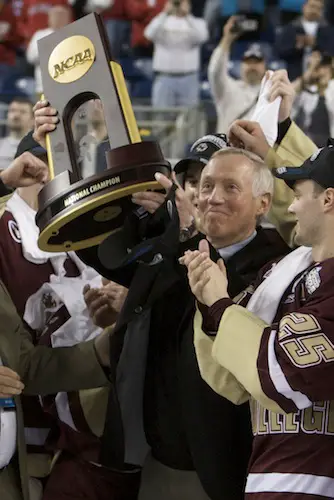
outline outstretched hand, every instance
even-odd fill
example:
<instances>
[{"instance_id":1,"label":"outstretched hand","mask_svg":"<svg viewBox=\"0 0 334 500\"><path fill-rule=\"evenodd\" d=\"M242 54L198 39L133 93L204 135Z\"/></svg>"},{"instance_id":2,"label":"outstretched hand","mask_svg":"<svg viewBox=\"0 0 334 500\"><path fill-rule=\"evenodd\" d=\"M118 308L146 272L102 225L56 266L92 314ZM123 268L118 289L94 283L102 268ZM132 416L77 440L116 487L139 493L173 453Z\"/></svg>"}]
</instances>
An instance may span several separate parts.
<instances>
[{"instance_id":1,"label":"outstretched hand","mask_svg":"<svg viewBox=\"0 0 334 500\"><path fill-rule=\"evenodd\" d=\"M166 192L166 194L149 191L134 193L132 196L132 202L141 206L150 213L154 213L164 202L167 194L171 188L174 182L177 186L175 197L176 206L178 211L180 222L180 228L189 227L195 215L195 209L186 194L184 190L177 181L176 178L175 173L172 173L172 180L160 173L156 173L155 178Z\"/></svg>"},{"instance_id":2,"label":"outstretched hand","mask_svg":"<svg viewBox=\"0 0 334 500\"><path fill-rule=\"evenodd\" d=\"M245 149L256 154L263 159L266 157L270 148L262 129L259 123L247 120L235 120L230 127L228 134L230 144L234 147Z\"/></svg>"},{"instance_id":3,"label":"outstretched hand","mask_svg":"<svg viewBox=\"0 0 334 500\"><path fill-rule=\"evenodd\" d=\"M179 259L180 263L186 266L188 270L189 285L198 302L206 305L209 307L222 298L229 298L227 290L228 284L225 265L222 259L218 260L217 264L210 259L209 248L209 243L205 239L200 241L199 250L185 252L184 256Z\"/></svg>"}]
</instances>

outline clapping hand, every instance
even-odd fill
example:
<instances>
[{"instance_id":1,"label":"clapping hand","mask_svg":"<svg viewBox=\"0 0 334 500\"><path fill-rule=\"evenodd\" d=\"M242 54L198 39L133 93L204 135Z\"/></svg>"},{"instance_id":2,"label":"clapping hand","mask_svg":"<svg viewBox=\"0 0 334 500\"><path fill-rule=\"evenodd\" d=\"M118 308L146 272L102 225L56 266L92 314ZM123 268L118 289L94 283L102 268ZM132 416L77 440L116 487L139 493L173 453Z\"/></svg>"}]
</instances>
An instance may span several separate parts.
<instances>
[{"instance_id":1,"label":"clapping hand","mask_svg":"<svg viewBox=\"0 0 334 500\"><path fill-rule=\"evenodd\" d=\"M228 283L225 266L223 260L219 259L217 264L210 259L209 250L209 245L207 240L201 240L198 251L187 251L182 258L179 259L180 263L186 266L188 270L188 278L190 287L197 300L204 305L211 306L220 299L229 297L227 291Z\"/></svg>"},{"instance_id":2,"label":"clapping hand","mask_svg":"<svg viewBox=\"0 0 334 500\"><path fill-rule=\"evenodd\" d=\"M106 328L116 322L118 314L123 306L127 295L127 289L124 287L116 283L103 280L103 285L100 289L90 288L89 284L83 288L84 299L91 318L96 325L102 328Z\"/></svg>"}]
</instances>

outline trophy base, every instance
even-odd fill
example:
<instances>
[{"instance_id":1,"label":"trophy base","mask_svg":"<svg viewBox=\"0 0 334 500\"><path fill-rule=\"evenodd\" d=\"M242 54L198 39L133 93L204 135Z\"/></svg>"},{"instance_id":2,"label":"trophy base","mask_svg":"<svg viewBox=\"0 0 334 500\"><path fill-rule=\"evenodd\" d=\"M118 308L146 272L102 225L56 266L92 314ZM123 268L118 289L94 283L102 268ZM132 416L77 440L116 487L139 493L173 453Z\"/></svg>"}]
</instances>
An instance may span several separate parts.
<instances>
[{"instance_id":1,"label":"trophy base","mask_svg":"<svg viewBox=\"0 0 334 500\"><path fill-rule=\"evenodd\" d=\"M40 231L38 245L42 250L50 252L61 252L76 251L98 245L108 236L122 229L125 219L129 213L139 207L132 203L131 196L137 192L151 190L162 190L161 186L153 177L157 171L169 177L171 168L168 162L162 158L159 146L154 143L137 143L117 148L107 153L107 162L110 167L101 174L70 184L70 177L68 171L61 173L44 187L39 196L39 203L40 209L36 216L36 221ZM142 162L143 154L148 161Z\"/></svg>"}]
</instances>

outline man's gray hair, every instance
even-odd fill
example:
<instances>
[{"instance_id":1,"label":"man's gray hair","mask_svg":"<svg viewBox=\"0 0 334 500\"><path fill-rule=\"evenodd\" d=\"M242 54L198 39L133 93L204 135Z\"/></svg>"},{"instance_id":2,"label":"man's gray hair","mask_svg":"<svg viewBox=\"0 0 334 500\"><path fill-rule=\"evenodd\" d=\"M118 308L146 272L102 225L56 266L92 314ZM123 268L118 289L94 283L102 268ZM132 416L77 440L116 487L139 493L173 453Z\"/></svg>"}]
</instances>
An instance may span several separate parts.
<instances>
[{"instance_id":1,"label":"man's gray hair","mask_svg":"<svg viewBox=\"0 0 334 500\"><path fill-rule=\"evenodd\" d=\"M262 195L267 194L273 195L274 187L274 179L272 173L264 162L260 157L253 153L240 148L236 148L228 147L230 148L225 148L218 151L213 154L210 161L214 159L229 155L240 155L246 157L254 167L254 176L252 189L254 198Z\"/></svg>"}]
</instances>

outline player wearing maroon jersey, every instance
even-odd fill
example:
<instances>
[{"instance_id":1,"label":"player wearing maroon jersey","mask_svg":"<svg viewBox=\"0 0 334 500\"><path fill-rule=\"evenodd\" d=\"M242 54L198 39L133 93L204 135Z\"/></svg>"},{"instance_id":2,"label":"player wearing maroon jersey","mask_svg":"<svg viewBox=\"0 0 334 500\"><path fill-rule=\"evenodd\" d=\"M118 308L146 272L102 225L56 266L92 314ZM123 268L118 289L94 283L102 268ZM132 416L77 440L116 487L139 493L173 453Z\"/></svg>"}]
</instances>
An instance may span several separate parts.
<instances>
[{"instance_id":1,"label":"player wearing maroon jersey","mask_svg":"<svg viewBox=\"0 0 334 500\"><path fill-rule=\"evenodd\" d=\"M251 400L253 426L255 437L245 494L255 499L285 500L334 498L334 395L333 384L328 382L333 377L334 359L334 236L334 147L327 147L316 153L299 168L283 167L277 169L275 175L294 189L295 197L289 210L297 216L296 233L298 243L302 246L281 260L268 266L260 274L256 283L232 301L227 292L228 283L223 262L213 263L208 256L208 243L203 239L199 251L186 254L182 261L187 265L190 285L198 301L198 310L195 320L195 346L202 376L214 390L237 404ZM210 190L210 181L202 176L200 191ZM206 214L213 219L220 214Z\"/></svg>"}]
</instances>

